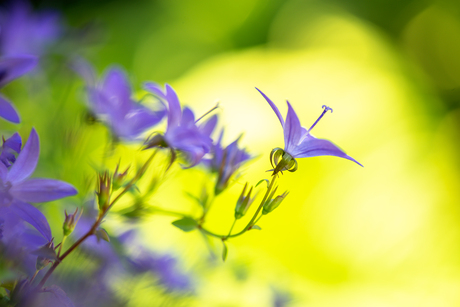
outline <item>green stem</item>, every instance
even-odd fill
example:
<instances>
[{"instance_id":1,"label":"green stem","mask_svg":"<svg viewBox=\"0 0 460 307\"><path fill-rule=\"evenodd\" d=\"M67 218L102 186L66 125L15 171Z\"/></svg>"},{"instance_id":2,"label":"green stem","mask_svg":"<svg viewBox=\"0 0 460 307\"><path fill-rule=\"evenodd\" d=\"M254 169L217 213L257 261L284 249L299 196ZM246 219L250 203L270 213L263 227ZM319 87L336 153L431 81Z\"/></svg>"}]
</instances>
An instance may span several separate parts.
<instances>
[{"instance_id":1,"label":"green stem","mask_svg":"<svg viewBox=\"0 0 460 307\"><path fill-rule=\"evenodd\" d=\"M263 207L273 187L276 180L277 175L273 175L268 188L256 212L253 217L247 225L239 232L235 234L226 236L217 234L210 231L204 228L200 225L199 228L200 230L208 235L219 238L223 239L236 237L241 235L250 229L260 218L260 216L257 220L258 213L259 214Z\"/></svg>"},{"instance_id":2,"label":"green stem","mask_svg":"<svg viewBox=\"0 0 460 307\"><path fill-rule=\"evenodd\" d=\"M230 236L233 229L236 223L237 219L235 218L233 223L231 227L228 235L226 236L229 237Z\"/></svg>"},{"instance_id":3,"label":"green stem","mask_svg":"<svg viewBox=\"0 0 460 307\"><path fill-rule=\"evenodd\" d=\"M155 150L139 171L136 174L133 178L117 196L112 201L105 211L100 214L90 230L77 241L61 256L56 260L39 283L37 287L40 290L51 275L60 263L74 250L85 240L90 236L93 235L105 216L113 205L130 189L145 172L148 166L151 162L156 154L156 150Z\"/></svg>"}]
</instances>

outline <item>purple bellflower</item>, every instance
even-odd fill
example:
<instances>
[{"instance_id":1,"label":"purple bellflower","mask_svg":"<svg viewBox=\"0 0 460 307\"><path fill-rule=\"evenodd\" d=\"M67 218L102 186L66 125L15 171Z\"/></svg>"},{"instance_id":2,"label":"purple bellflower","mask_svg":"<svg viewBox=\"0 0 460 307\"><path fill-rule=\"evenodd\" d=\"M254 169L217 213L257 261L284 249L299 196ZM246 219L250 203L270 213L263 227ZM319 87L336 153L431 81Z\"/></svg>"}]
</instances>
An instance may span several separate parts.
<instances>
[{"instance_id":1,"label":"purple bellflower","mask_svg":"<svg viewBox=\"0 0 460 307\"><path fill-rule=\"evenodd\" d=\"M217 141L211 148L212 158L201 160L212 172L219 174L215 188L215 193L216 195L223 191L228 186L230 178L239 169L242 164L252 158L245 150L238 147L238 143L241 137L236 140L223 149L222 143L221 145L224 130L222 130Z\"/></svg>"},{"instance_id":2,"label":"purple bellflower","mask_svg":"<svg viewBox=\"0 0 460 307\"><path fill-rule=\"evenodd\" d=\"M272 151L271 158L275 165L274 174L282 170L295 171L297 168L297 163L294 158L302 158L329 155L344 158L354 162L361 166L361 164L347 154L337 146L328 140L315 138L310 132L328 110L332 112L332 109L323 105L324 111L320 116L308 130L300 125L299 119L288 100L287 102L288 110L285 121L280 112L276 106L263 92L256 88L262 95L270 105L277 116L283 128L285 144L284 150L277 148Z\"/></svg>"},{"instance_id":3,"label":"purple bellflower","mask_svg":"<svg viewBox=\"0 0 460 307\"><path fill-rule=\"evenodd\" d=\"M194 166L199 163L205 154L210 152L212 144L211 135L217 123L217 116L215 115L202 124L198 126L192 110L186 107L182 110L177 94L171 86L166 83L164 92L157 84L149 82L145 84L145 89L153 94L162 100L167 102L168 106L168 115L166 132L162 135L157 135L146 141L147 148L156 147L167 147L172 150L178 150L184 153L190 162L190 167Z\"/></svg>"},{"instance_id":4,"label":"purple bellflower","mask_svg":"<svg viewBox=\"0 0 460 307\"><path fill-rule=\"evenodd\" d=\"M0 58L0 88L4 87L8 83L33 69L38 63L38 58L34 56L28 55L17 55L15 56L4 57ZM19 123L20 119L18 113L12 105L7 99L0 95L0 117L14 123Z\"/></svg>"},{"instance_id":5,"label":"purple bellflower","mask_svg":"<svg viewBox=\"0 0 460 307\"><path fill-rule=\"evenodd\" d=\"M46 11L34 13L30 4L23 0L14 0L6 10L1 12L2 14L0 21L1 32L0 33L0 53L5 56L24 54L42 55L50 45L58 40L62 34L62 27L60 15L56 12L50 11Z\"/></svg>"},{"instance_id":6,"label":"purple bellflower","mask_svg":"<svg viewBox=\"0 0 460 307\"><path fill-rule=\"evenodd\" d=\"M27 142L11 165L12 158L8 160L9 166L0 162L0 207L9 207L11 211L33 226L50 242L51 240L51 232L46 219L42 213L36 208L28 203L31 202L48 202L77 194L76 190L72 185L58 180L38 178L29 178L34 171L38 162L39 152L39 139L35 129L32 129ZM15 146L19 142L15 134L11 139L15 140ZM5 149L3 148L2 154Z\"/></svg>"},{"instance_id":7,"label":"purple bellflower","mask_svg":"<svg viewBox=\"0 0 460 307\"><path fill-rule=\"evenodd\" d=\"M93 70L88 64L80 61L75 68L87 81L90 107L96 116L103 118L112 131L115 136L128 141L133 141L141 134L151 127L159 123L162 119L166 112L164 108L158 111L154 111L134 101L131 97L132 91L126 75L123 70L116 68L111 68L105 73L105 77L96 84Z\"/></svg>"}]
</instances>

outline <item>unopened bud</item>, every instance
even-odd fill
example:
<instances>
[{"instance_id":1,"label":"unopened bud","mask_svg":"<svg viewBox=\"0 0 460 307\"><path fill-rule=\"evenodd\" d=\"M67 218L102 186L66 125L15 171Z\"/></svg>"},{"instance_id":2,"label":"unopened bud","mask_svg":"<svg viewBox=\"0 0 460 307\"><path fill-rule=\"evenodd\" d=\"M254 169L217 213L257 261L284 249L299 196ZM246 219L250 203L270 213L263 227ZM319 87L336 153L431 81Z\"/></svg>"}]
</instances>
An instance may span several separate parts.
<instances>
[{"instance_id":1,"label":"unopened bud","mask_svg":"<svg viewBox=\"0 0 460 307\"><path fill-rule=\"evenodd\" d=\"M103 175L99 174L98 181L98 188L97 192L98 200L99 207L101 211L105 211L108 208L110 200L111 186L111 179L108 173L105 171Z\"/></svg>"},{"instance_id":2,"label":"unopened bud","mask_svg":"<svg viewBox=\"0 0 460 307\"><path fill-rule=\"evenodd\" d=\"M254 201L255 197L251 198L251 194L253 189L253 187L251 187L247 195L245 194L247 186L247 183L246 183L240 196L237 202L235 209L235 219L239 219L244 216L252 203Z\"/></svg>"},{"instance_id":3,"label":"unopened bud","mask_svg":"<svg viewBox=\"0 0 460 307\"><path fill-rule=\"evenodd\" d=\"M82 211L79 212L81 213L77 215L78 209L78 207L73 214L69 214L69 216L65 210L65 220L63 226L63 232L64 236L67 236L71 234L81 216L82 212Z\"/></svg>"},{"instance_id":4,"label":"unopened bud","mask_svg":"<svg viewBox=\"0 0 460 307\"><path fill-rule=\"evenodd\" d=\"M289 193L287 191L280 195L277 196L273 199L272 200L270 196L270 199L266 201L263 207L263 212L261 212L265 215L271 212L277 208L286 197Z\"/></svg>"},{"instance_id":5,"label":"unopened bud","mask_svg":"<svg viewBox=\"0 0 460 307\"><path fill-rule=\"evenodd\" d=\"M127 175L128 169L129 171L129 165L123 173L118 173L119 164L118 163L113 176L113 182L112 186L113 190L117 190L118 188L122 187Z\"/></svg>"}]
</instances>

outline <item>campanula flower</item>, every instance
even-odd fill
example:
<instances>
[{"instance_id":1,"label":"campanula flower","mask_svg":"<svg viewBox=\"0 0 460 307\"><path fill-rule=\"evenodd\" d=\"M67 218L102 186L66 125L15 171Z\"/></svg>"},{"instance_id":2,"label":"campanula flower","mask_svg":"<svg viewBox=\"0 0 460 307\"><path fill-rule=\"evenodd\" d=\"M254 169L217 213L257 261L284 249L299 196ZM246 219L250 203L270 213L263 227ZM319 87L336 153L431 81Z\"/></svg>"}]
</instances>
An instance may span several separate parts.
<instances>
[{"instance_id":1,"label":"campanula flower","mask_svg":"<svg viewBox=\"0 0 460 307\"><path fill-rule=\"evenodd\" d=\"M166 83L164 91L156 84L150 82L145 84L145 89L153 94L162 100L167 102L168 106L168 115L166 132L162 135L157 135L146 142L147 148L156 147L166 147L183 152L187 157L190 162L190 168L200 162L203 157L206 153L210 152L212 144L212 140L210 136L216 126L217 120L217 115L213 116L201 125L197 125L192 110L186 107L182 110L177 94L171 86Z\"/></svg>"},{"instance_id":2,"label":"campanula flower","mask_svg":"<svg viewBox=\"0 0 460 307\"><path fill-rule=\"evenodd\" d=\"M38 61L37 57L29 55L17 55L15 56L4 57L0 58L0 88L4 87L8 83L33 69L36 65ZM0 117L14 123L19 123L20 119L18 113L9 101L4 97L0 95Z\"/></svg>"},{"instance_id":3,"label":"campanula flower","mask_svg":"<svg viewBox=\"0 0 460 307\"><path fill-rule=\"evenodd\" d=\"M132 98L132 91L125 72L121 69L112 67L106 72L104 77L96 84L93 69L87 63L79 62L75 68L86 80L89 99L89 106L94 114L105 121L112 131L114 135L128 141L133 141L141 134L151 127L159 123L166 113L163 107L158 111L154 111L136 102Z\"/></svg>"},{"instance_id":4,"label":"campanula flower","mask_svg":"<svg viewBox=\"0 0 460 307\"><path fill-rule=\"evenodd\" d=\"M52 179L36 178L29 178L35 170L38 161L39 153L39 139L35 129L32 129L27 142L20 152L12 165L8 167L4 163L0 163L0 207L9 207L14 213L33 226L49 241L51 241L51 231L44 215L36 208L28 203L30 202L46 202L55 200L74 195L78 192L71 184Z\"/></svg>"},{"instance_id":5,"label":"campanula flower","mask_svg":"<svg viewBox=\"0 0 460 307\"><path fill-rule=\"evenodd\" d=\"M61 36L63 32L63 28L60 15L56 12L52 11L33 12L31 5L23 0L11 1L11 5L1 12L0 27L1 27L0 38L0 54L5 55L32 54L40 56L47 50L50 45L58 40Z\"/></svg>"},{"instance_id":6,"label":"campanula flower","mask_svg":"<svg viewBox=\"0 0 460 307\"><path fill-rule=\"evenodd\" d=\"M287 102L288 110L285 121L280 112L276 106L263 92L256 88L262 95L270 105L277 116L283 128L285 145L284 150L279 151L275 149L272 153L274 157L276 167L274 173L284 170L289 170L295 165L295 170L297 165L294 158L302 158L329 155L344 158L352 161L361 166L361 164L347 154L337 146L328 140L316 138L309 133L329 109L332 112L331 108L323 106L325 109L321 115L308 130L300 125L299 119L288 100Z\"/></svg>"},{"instance_id":7,"label":"campanula flower","mask_svg":"<svg viewBox=\"0 0 460 307\"><path fill-rule=\"evenodd\" d=\"M252 158L245 150L238 147L239 138L224 148L222 145L223 130L222 130L216 143L211 148L212 158L206 158L202 161L212 172L216 172L218 176L217 182L215 188L215 193L218 194L224 190L228 185L231 177L241 166L245 162Z\"/></svg>"}]
</instances>

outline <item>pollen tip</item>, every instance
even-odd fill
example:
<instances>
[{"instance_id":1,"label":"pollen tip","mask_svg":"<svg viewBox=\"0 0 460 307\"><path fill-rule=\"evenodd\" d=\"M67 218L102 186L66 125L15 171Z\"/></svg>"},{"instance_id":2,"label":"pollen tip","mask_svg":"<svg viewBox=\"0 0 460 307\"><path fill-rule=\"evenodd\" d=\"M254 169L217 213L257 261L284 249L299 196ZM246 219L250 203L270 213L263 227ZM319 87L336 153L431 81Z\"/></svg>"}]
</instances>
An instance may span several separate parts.
<instances>
[{"instance_id":1,"label":"pollen tip","mask_svg":"<svg viewBox=\"0 0 460 307\"><path fill-rule=\"evenodd\" d=\"M332 112L330 113L333 113L333 109L325 105L323 105L322 108L325 109L325 112L330 111Z\"/></svg>"}]
</instances>

